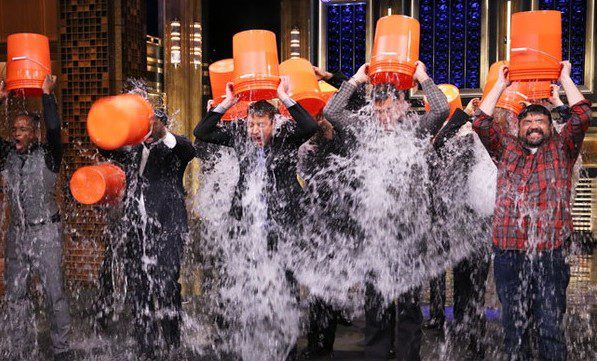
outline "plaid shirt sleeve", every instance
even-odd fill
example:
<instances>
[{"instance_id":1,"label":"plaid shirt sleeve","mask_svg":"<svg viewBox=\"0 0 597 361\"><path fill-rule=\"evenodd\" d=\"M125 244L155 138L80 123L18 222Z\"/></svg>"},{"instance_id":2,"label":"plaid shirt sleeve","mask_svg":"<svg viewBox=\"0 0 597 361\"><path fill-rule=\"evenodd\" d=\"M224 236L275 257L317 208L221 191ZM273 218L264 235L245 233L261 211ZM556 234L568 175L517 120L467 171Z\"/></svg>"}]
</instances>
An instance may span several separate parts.
<instances>
[{"instance_id":1,"label":"plaid shirt sleeve","mask_svg":"<svg viewBox=\"0 0 597 361\"><path fill-rule=\"evenodd\" d=\"M326 119L332 123L339 124L346 124L352 115L352 113L346 109L350 98L357 88L357 87L348 81L344 81L336 94L335 93L328 102L323 110L323 114Z\"/></svg>"},{"instance_id":2,"label":"plaid shirt sleeve","mask_svg":"<svg viewBox=\"0 0 597 361\"><path fill-rule=\"evenodd\" d=\"M429 104L429 111L424 114L420 119L418 128L421 132L425 132L434 137L439 132L450 113L450 108L445 95L431 79L428 79L421 83L422 88Z\"/></svg>"},{"instance_id":3,"label":"plaid shirt sleeve","mask_svg":"<svg viewBox=\"0 0 597 361\"><path fill-rule=\"evenodd\" d=\"M479 109L474 114L473 129L478 135L483 144L495 162L500 162L504 147L502 141L503 134L500 131L498 127L493 121L493 117L489 116Z\"/></svg>"},{"instance_id":4,"label":"plaid shirt sleeve","mask_svg":"<svg viewBox=\"0 0 597 361\"><path fill-rule=\"evenodd\" d=\"M590 125L591 113L590 102L586 100L582 100L570 108L571 114L567 122L561 130L560 135L570 156L570 160L576 160L578 156L586 133Z\"/></svg>"}]
</instances>

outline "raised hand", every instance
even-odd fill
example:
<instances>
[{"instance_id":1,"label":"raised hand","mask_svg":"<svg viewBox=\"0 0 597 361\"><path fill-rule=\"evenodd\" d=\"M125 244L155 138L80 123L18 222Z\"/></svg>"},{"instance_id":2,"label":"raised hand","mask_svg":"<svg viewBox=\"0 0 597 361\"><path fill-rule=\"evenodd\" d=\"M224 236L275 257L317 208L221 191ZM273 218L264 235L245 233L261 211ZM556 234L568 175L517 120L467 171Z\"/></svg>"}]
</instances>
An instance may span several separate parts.
<instances>
[{"instance_id":1,"label":"raised hand","mask_svg":"<svg viewBox=\"0 0 597 361\"><path fill-rule=\"evenodd\" d=\"M368 83L370 79L368 75L369 65L369 63L364 63L352 77L351 79L356 83L356 85L362 84L364 83Z\"/></svg>"},{"instance_id":2,"label":"raised hand","mask_svg":"<svg viewBox=\"0 0 597 361\"><path fill-rule=\"evenodd\" d=\"M508 78L509 70L508 66L504 65L501 65L498 71L498 79L497 77L496 85L500 85L504 89L510 85L511 83Z\"/></svg>"},{"instance_id":3,"label":"raised hand","mask_svg":"<svg viewBox=\"0 0 597 361\"><path fill-rule=\"evenodd\" d=\"M239 97L234 94L233 86L233 82L228 82L226 85L226 96L224 100L221 104L224 108L229 109L237 103L239 99Z\"/></svg>"},{"instance_id":4,"label":"raised hand","mask_svg":"<svg viewBox=\"0 0 597 361\"><path fill-rule=\"evenodd\" d=\"M329 80L333 75L325 70L315 66L312 66L318 80Z\"/></svg>"},{"instance_id":5,"label":"raised hand","mask_svg":"<svg viewBox=\"0 0 597 361\"><path fill-rule=\"evenodd\" d=\"M561 83L564 80L570 79L571 73L571 63L568 61L562 61L561 64L562 66L559 79Z\"/></svg>"},{"instance_id":6,"label":"raised hand","mask_svg":"<svg viewBox=\"0 0 597 361\"><path fill-rule=\"evenodd\" d=\"M5 82L2 80L0 80L0 100L2 100L4 98L8 97L8 91L6 91L5 86Z\"/></svg>"},{"instance_id":7,"label":"raised hand","mask_svg":"<svg viewBox=\"0 0 597 361\"><path fill-rule=\"evenodd\" d=\"M284 101L286 99L290 98L288 94L289 90L289 81L287 76L280 76L281 80L278 86L277 91L277 96L280 101Z\"/></svg>"},{"instance_id":8,"label":"raised hand","mask_svg":"<svg viewBox=\"0 0 597 361\"><path fill-rule=\"evenodd\" d=\"M429 79L429 77L426 70L426 66L423 62L419 61L415 62L416 67L414 72L413 79L417 81L419 84L423 82L428 79Z\"/></svg>"},{"instance_id":9,"label":"raised hand","mask_svg":"<svg viewBox=\"0 0 597 361\"><path fill-rule=\"evenodd\" d=\"M479 106L480 100L479 98L475 98L471 99L464 110L467 115L472 116Z\"/></svg>"},{"instance_id":10,"label":"raised hand","mask_svg":"<svg viewBox=\"0 0 597 361\"><path fill-rule=\"evenodd\" d=\"M44 94L50 94L52 93L55 86L56 85L57 77L53 75L47 74L44 79L42 86L42 90Z\"/></svg>"},{"instance_id":11,"label":"raised hand","mask_svg":"<svg viewBox=\"0 0 597 361\"><path fill-rule=\"evenodd\" d=\"M551 104L555 107L558 107L564 105L564 104L560 98L559 92L560 90L560 86L556 84L551 84L551 95L549 99L548 99Z\"/></svg>"}]
</instances>

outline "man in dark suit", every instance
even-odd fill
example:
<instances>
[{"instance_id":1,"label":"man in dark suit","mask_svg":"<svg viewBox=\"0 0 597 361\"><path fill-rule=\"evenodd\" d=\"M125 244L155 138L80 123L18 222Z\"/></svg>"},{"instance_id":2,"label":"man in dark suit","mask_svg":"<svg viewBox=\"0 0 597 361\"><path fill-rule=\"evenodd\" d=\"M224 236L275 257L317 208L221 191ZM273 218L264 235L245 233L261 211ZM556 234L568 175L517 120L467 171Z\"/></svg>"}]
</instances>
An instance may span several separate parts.
<instances>
[{"instance_id":1,"label":"man in dark suit","mask_svg":"<svg viewBox=\"0 0 597 361\"><path fill-rule=\"evenodd\" d=\"M185 137L172 134L168 129L168 116L163 110L155 109L151 122L151 132L143 143L130 148L113 151L101 151L102 155L119 163L125 171L127 178L127 188L124 204L124 224L126 231L126 260L127 282L131 289L135 319L135 335L142 354L152 358L156 350L177 348L180 342L180 330L181 290L178 281L184 241L188 229L183 176L188 163L194 158L196 153L193 144ZM158 341L158 326L164 339Z\"/></svg>"},{"instance_id":2,"label":"man in dark suit","mask_svg":"<svg viewBox=\"0 0 597 361\"><path fill-rule=\"evenodd\" d=\"M228 83L226 99L207 114L194 130L194 134L200 141L233 147L239 160L240 176L234 193L230 213L236 220L241 220L243 216L242 197L248 187L247 180L248 175L257 165L260 159L264 161L266 171L264 196L267 209L267 219L274 222L276 226L286 230L294 226L299 216L300 208L299 201L303 192L296 175L298 148L317 131L318 125L306 110L287 95L288 87L287 79L283 78L278 89L278 97L287 108L294 121L279 122L275 119L278 111L272 104L263 100L255 102L249 106L247 119L238 121L226 127L217 125L223 114L238 101L232 91L232 83ZM280 233L270 229L267 236L268 249L275 250Z\"/></svg>"}]
</instances>

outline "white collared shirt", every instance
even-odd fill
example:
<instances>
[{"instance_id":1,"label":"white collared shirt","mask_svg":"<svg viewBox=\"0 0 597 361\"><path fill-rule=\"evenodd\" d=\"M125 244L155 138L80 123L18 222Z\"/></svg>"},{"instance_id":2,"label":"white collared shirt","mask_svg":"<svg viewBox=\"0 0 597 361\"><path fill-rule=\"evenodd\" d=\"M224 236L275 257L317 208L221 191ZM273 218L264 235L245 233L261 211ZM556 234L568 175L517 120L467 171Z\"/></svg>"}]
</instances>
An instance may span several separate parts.
<instances>
[{"instance_id":1,"label":"white collared shirt","mask_svg":"<svg viewBox=\"0 0 597 361\"><path fill-rule=\"evenodd\" d=\"M163 142L169 149L173 149L177 144L176 139L172 133L166 131L166 135L152 144L151 143L149 149L145 143L143 143L143 147L139 170L139 175L143 175L150 152L153 147L161 142Z\"/></svg>"}]
</instances>

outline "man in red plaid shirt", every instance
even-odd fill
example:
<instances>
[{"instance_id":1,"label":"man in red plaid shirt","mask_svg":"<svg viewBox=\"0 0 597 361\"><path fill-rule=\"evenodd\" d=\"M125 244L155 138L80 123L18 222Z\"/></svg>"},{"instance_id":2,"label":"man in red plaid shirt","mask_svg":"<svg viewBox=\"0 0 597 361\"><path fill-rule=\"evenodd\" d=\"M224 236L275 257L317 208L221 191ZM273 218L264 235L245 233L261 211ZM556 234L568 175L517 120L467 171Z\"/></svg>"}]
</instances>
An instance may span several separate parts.
<instances>
[{"instance_id":1,"label":"man in red plaid shirt","mask_svg":"<svg viewBox=\"0 0 597 361\"><path fill-rule=\"evenodd\" d=\"M496 103L504 89L509 85L507 78L507 67L502 67L499 72L498 80L477 111L473 125L484 145L498 166L497 194L493 225L494 267L494 277L497 291L502 307L502 323L505 334L505 347L510 360L526 360L532 358L528 336L529 314L533 318L539 333L539 358L543 360L565 360L567 355L564 333L562 323L566 307L566 290L569 279L569 269L562 248L572 231L570 204L572 170L580 151L591 117L590 103L584 98L570 77L571 65L567 61L563 63L559 81L564 89L573 114L559 133L554 130L550 111L545 107L535 104L527 106L518 116L519 128L517 137L500 132L492 117Z\"/></svg>"}]
</instances>

